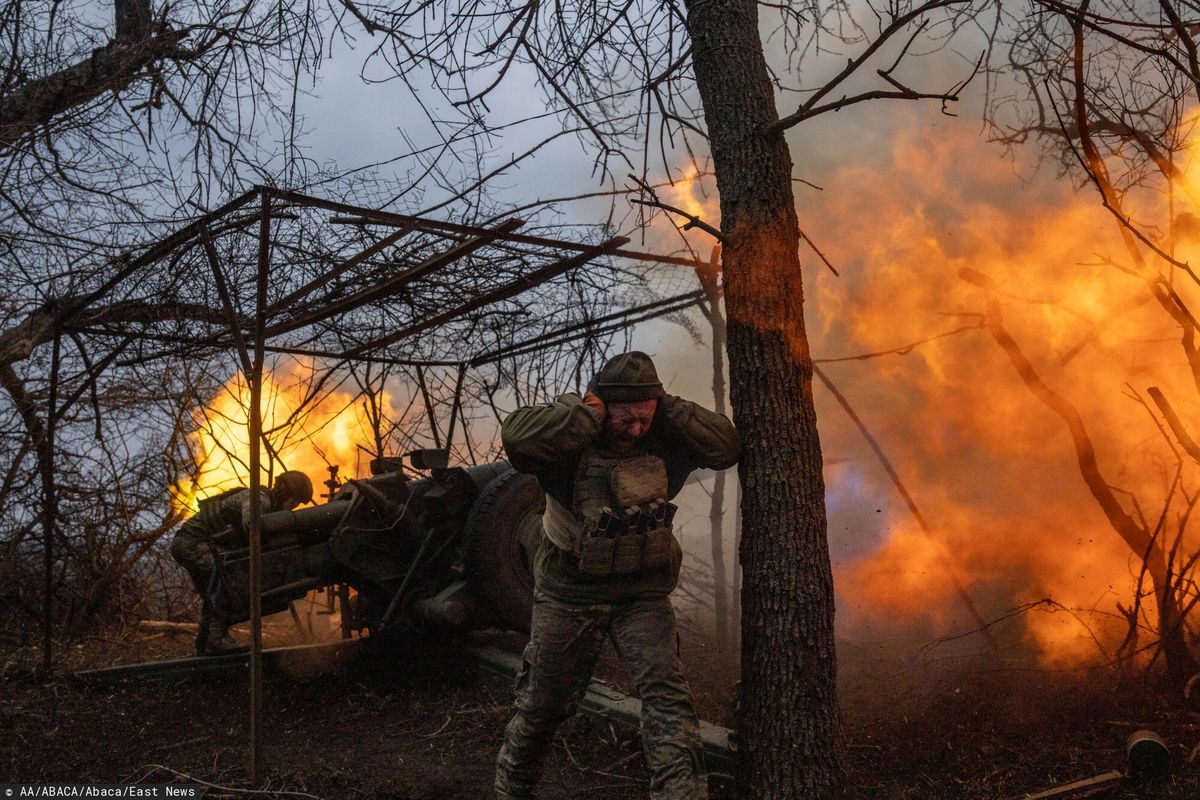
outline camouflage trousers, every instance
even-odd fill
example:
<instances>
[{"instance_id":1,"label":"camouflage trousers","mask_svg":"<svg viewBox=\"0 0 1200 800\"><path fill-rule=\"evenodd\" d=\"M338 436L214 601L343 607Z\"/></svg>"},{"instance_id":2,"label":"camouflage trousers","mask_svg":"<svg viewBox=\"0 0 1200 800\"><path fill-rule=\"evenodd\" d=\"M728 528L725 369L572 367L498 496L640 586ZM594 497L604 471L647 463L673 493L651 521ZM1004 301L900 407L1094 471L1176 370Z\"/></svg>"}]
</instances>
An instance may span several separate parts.
<instances>
[{"instance_id":1,"label":"camouflage trousers","mask_svg":"<svg viewBox=\"0 0 1200 800\"><path fill-rule=\"evenodd\" d=\"M668 598L612 604L578 605L559 602L537 592L533 611L530 641L525 650L523 667L517 683L516 714L508 724L497 760L495 787L499 799L531 798L556 727L574 713L587 688L606 634L611 640L625 669L635 683L642 702L641 731L644 751L651 774L650 793L653 800L705 800L708 796L697 717L680 662L674 612Z\"/></svg>"},{"instance_id":2,"label":"camouflage trousers","mask_svg":"<svg viewBox=\"0 0 1200 800\"><path fill-rule=\"evenodd\" d=\"M185 525L178 530L173 539L170 548L172 556L189 574L197 591L206 602L210 583L215 566L215 561L211 544L204 533L190 529Z\"/></svg>"},{"instance_id":3,"label":"camouflage trousers","mask_svg":"<svg viewBox=\"0 0 1200 800\"><path fill-rule=\"evenodd\" d=\"M190 528L185 524L175 535L170 548L172 556L188 573L198 594L202 600L202 614L197 644L202 650L208 633L208 626L211 621L224 630L230 615L224 601L214 597L210 590L214 571L216 567L213 549L207 534Z\"/></svg>"}]
</instances>

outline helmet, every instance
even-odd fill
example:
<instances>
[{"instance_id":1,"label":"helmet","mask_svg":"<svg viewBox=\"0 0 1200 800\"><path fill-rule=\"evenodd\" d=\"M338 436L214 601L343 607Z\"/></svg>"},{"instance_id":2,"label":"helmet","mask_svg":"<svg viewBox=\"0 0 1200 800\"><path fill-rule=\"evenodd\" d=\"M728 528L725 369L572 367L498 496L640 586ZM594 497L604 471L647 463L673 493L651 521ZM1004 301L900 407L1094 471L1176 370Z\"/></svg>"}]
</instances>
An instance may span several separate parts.
<instances>
[{"instance_id":1,"label":"helmet","mask_svg":"<svg viewBox=\"0 0 1200 800\"><path fill-rule=\"evenodd\" d=\"M277 476L273 485L273 491L278 502L285 496L290 499L296 499L297 505L311 502L313 497L313 486L311 481L305 473L298 471L286 471Z\"/></svg>"}]
</instances>

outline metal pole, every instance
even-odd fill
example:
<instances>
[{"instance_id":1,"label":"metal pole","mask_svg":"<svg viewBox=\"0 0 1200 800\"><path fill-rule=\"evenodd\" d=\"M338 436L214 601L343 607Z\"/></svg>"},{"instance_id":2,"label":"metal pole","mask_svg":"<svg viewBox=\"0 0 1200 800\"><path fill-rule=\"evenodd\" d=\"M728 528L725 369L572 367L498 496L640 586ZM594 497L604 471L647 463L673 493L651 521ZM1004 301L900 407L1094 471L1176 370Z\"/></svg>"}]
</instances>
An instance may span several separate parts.
<instances>
[{"instance_id":1,"label":"metal pole","mask_svg":"<svg viewBox=\"0 0 1200 800\"><path fill-rule=\"evenodd\" d=\"M234 308L231 296L220 266L220 261L210 234L206 228L201 228L200 238L212 271L216 287L224 309L229 320L230 332L237 353L241 362L243 372L248 378L252 373L254 368L241 331L241 323Z\"/></svg>"},{"instance_id":2,"label":"metal pole","mask_svg":"<svg viewBox=\"0 0 1200 800\"><path fill-rule=\"evenodd\" d=\"M353 215L349 217L330 217L329 222L359 225L364 224L377 224L395 226L413 225L419 229L476 235L492 235L501 240L563 250L586 252L591 250L594 246L581 243L515 233L498 233L482 227L387 212L331 201L281 189L272 190L279 200L299 206L317 207L340 214ZM613 256L696 268L705 264L697 259L671 256L621 249L611 251Z\"/></svg>"},{"instance_id":3,"label":"metal pole","mask_svg":"<svg viewBox=\"0 0 1200 800\"><path fill-rule=\"evenodd\" d=\"M56 500L54 470L54 440L61 343L60 329L56 323L54 332L46 424L40 449L41 473L43 497L44 559L43 648L42 671L44 676L49 676L52 663L53 601L53 547L56 518Z\"/></svg>"},{"instance_id":4,"label":"metal pole","mask_svg":"<svg viewBox=\"0 0 1200 800\"><path fill-rule=\"evenodd\" d=\"M466 363L460 363L459 365L455 388L450 420L446 437L446 449L450 449L456 425L456 421L460 411L461 405L461 393L467 367ZM464 429L466 424L464 421Z\"/></svg>"},{"instance_id":5,"label":"metal pole","mask_svg":"<svg viewBox=\"0 0 1200 800\"><path fill-rule=\"evenodd\" d=\"M422 365L417 365L416 370L419 388L424 401L427 416L436 448L440 449L442 446L440 434L431 400L426 383Z\"/></svg>"},{"instance_id":6,"label":"metal pole","mask_svg":"<svg viewBox=\"0 0 1200 800\"><path fill-rule=\"evenodd\" d=\"M262 728L262 675L261 564L262 534L261 472L260 459L262 428L261 396L264 353L264 311L266 307L266 284L270 258L271 194L264 188L261 194L262 204L258 255L254 331L254 356L252 365L249 428L250 451L249 456L250 484L250 614L251 632L250 655L250 726L251 742L249 766L249 779L252 785L259 782L260 771Z\"/></svg>"}]
</instances>

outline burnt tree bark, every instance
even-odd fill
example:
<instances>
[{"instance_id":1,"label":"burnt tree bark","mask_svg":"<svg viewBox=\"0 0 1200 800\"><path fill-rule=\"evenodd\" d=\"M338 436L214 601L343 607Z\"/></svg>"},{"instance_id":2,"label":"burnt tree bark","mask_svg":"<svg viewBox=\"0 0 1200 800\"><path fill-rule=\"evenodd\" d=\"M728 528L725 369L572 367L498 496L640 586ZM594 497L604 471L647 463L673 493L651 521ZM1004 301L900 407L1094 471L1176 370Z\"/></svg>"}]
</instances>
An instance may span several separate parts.
<instances>
[{"instance_id":1,"label":"burnt tree bark","mask_svg":"<svg viewBox=\"0 0 1200 800\"><path fill-rule=\"evenodd\" d=\"M744 572L742 607L742 680L739 687L739 761L737 773L738 796L758 800L831 797L839 793L843 772L842 730L837 706L833 587L826 534L822 461L812 394L812 365L802 312L803 296L798 249L798 225L791 185L792 161L782 134L767 131L778 116L758 28L757 4L751 0L689 0L686 23L692 39L694 72L705 115L720 199L731 398L734 420L746 445L741 467L744 533L739 553Z\"/></svg>"}]
</instances>

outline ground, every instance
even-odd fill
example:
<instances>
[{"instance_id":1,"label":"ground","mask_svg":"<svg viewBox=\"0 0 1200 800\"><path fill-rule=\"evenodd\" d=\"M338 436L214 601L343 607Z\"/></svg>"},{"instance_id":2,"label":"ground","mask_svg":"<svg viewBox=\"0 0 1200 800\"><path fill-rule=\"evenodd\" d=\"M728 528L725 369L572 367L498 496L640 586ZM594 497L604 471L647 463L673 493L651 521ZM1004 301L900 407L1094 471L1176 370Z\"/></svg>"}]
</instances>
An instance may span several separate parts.
<instances>
[{"instance_id":1,"label":"ground","mask_svg":"<svg viewBox=\"0 0 1200 800\"><path fill-rule=\"evenodd\" d=\"M846 645L841 656L851 798L1009 799L1124 766L1124 741L1135 729L1151 728L1170 741L1175 768L1165 781L1124 783L1075 798L1200 798L1200 767L1187 759L1200 740L1200 715L1138 683L1120 688L1108 670L1049 673L1000 661L898 660ZM265 692L264 779L257 787L259 796L433 800L488 797L494 754L510 712L511 681L464 658L459 640L410 634L384 652L366 652L334 664L310 662L268 675ZM36 650L12 650L0 658L0 782L168 782L186 774L239 792L214 791L210 796L246 796L248 682L241 672L131 680L90 687L68 680L65 674L81 667L187 655L187 637L133 632L93 638L60 651L56 678L38 682L30 670ZM581 716L565 726L550 758L541 800L576 798L647 798L646 775L634 729ZM728 725L732 684L707 651L694 644L685 651L703 716ZM484 634L484 642L520 650L516 635ZM726 780L713 782L715 800L732 797ZM267 629L268 643L282 637L281 629ZM602 671L615 678L611 654Z\"/></svg>"}]
</instances>

